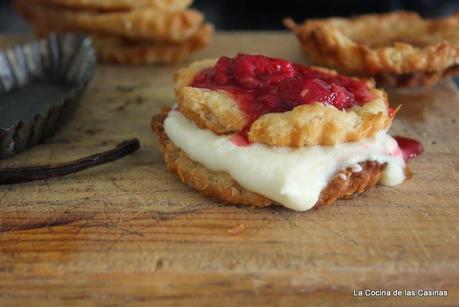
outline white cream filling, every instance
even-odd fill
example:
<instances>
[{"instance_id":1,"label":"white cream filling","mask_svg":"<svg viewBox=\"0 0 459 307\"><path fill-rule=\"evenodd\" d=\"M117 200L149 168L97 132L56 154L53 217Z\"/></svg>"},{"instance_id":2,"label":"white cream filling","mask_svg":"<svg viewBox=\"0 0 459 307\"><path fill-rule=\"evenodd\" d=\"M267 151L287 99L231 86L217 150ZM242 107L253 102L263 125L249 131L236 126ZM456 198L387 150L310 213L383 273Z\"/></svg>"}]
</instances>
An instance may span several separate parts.
<instances>
[{"instance_id":1,"label":"white cream filling","mask_svg":"<svg viewBox=\"0 0 459 307\"><path fill-rule=\"evenodd\" d=\"M178 111L171 110L164 122L164 129L170 140L193 160L202 164L210 170L226 172L245 189L262 195L283 205L288 208L299 211L305 211L311 209L318 200L321 192L337 172L351 166L356 173L362 170L358 163L370 160L388 164L379 183L388 186L396 185L404 181L405 177L404 173L405 165L401 152L396 141L384 131L379 133L375 137L352 143L343 143L332 146L312 146L299 148L281 147L273 147L258 143L247 146L239 146L233 143L228 136L219 136L206 129L200 129L191 121L186 118Z\"/></svg>"}]
</instances>

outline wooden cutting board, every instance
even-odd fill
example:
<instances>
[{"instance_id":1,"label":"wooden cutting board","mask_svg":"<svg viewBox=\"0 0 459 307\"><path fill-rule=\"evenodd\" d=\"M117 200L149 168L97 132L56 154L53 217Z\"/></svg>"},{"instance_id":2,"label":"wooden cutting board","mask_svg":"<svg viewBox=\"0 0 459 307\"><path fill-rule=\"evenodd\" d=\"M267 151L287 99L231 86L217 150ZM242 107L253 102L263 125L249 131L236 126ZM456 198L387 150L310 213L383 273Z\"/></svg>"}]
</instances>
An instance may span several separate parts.
<instances>
[{"instance_id":1,"label":"wooden cutting board","mask_svg":"<svg viewBox=\"0 0 459 307\"><path fill-rule=\"evenodd\" d=\"M459 300L459 116L459 92L452 81L445 81L430 89L389 92L392 106L403 104L391 132L419 139L425 145L425 153L410 163L414 177L398 187L379 187L352 200L339 201L334 205L303 213L280 208L256 209L218 204L199 195L167 171L149 126L150 119L160 108L174 103L170 74L180 66L155 66L133 67L100 65L75 116L55 137L23 154L0 162L0 167L48 163L70 160L109 148L123 140L137 136L143 145L137 153L117 162L58 179L12 186L0 186L0 304L7 306L65 304L86 306L151 305L153 300L174 305L189 304L221 305L225 303L299 305L305 304L333 306L337 303L365 305L402 304L406 306L456 304ZM302 62L304 58L293 35L278 32L219 33L209 48L195 55L194 59L232 55L238 52L256 52ZM353 297L353 289L439 289L448 291L448 297L378 297ZM3 37L0 43L3 47L19 39Z\"/></svg>"}]
</instances>

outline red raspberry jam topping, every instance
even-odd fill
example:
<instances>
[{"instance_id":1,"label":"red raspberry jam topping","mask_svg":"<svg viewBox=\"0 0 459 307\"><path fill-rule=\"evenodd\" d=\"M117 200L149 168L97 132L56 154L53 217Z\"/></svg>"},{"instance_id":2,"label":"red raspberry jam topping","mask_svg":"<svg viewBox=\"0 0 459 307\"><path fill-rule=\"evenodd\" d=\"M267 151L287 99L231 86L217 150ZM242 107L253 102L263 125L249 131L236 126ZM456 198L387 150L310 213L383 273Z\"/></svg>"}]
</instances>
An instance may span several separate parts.
<instances>
[{"instance_id":1,"label":"red raspberry jam topping","mask_svg":"<svg viewBox=\"0 0 459 307\"><path fill-rule=\"evenodd\" d=\"M397 142L402 152L404 160L407 161L421 154L424 150L423 146L419 141L409 138L398 136L394 136L394 138Z\"/></svg>"},{"instance_id":2,"label":"red raspberry jam topping","mask_svg":"<svg viewBox=\"0 0 459 307\"><path fill-rule=\"evenodd\" d=\"M246 147L252 145L252 144L247 138L245 134L239 133L241 134L235 134L231 136L230 141L237 146L242 147Z\"/></svg>"},{"instance_id":3,"label":"red raspberry jam topping","mask_svg":"<svg viewBox=\"0 0 459 307\"><path fill-rule=\"evenodd\" d=\"M248 117L247 131L255 120L263 114L289 111L300 105L319 102L325 105L331 105L341 110L364 104L374 98L364 82L360 80L315 70L308 67L280 59L272 58L260 55L254 55L238 54L235 58L221 57L214 67L206 69L197 74L190 86L215 90L222 90L231 94L239 104L241 109Z\"/></svg>"}]
</instances>

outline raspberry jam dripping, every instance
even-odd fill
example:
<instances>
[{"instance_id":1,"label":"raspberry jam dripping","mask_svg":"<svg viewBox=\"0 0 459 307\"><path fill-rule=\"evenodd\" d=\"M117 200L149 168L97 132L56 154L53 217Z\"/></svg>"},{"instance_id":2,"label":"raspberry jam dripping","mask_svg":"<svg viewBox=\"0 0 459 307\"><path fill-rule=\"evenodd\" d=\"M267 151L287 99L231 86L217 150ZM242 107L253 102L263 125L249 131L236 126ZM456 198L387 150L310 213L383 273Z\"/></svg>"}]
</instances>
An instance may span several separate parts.
<instances>
[{"instance_id":1,"label":"raspberry jam dripping","mask_svg":"<svg viewBox=\"0 0 459 307\"><path fill-rule=\"evenodd\" d=\"M242 134L235 134L230 137L230 141L237 146L242 147L246 147L251 145L252 143L248 140L247 136L241 133Z\"/></svg>"},{"instance_id":2,"label":"raspberry jam dripping","mask_svg":"<svg viewBox=\"0 0 459 307\"><path fill-rule=\"evenodd\" d=\"M409 138L398 136L394 136L394 138L397 142L402 152L404 161L407 161L421 154L424 150L423 146L419 141Z\"/></svg>"},{"instance_id":3,"label":"raspberry jam dripping","mask_svg":"<svg viewBox=\"0 0 459 307\"><path fill-rule=\"evenodd\" d=\"M308 67L282 60L259 55L238 54L235 58L221 57L214 67L206 69L197 74L190 86L215 90L222 90L232 95L238 103L240 107L247 117L248 121L244 131L248 132L252 123L263 114L289 111L300 105L319 102L325 105L331 105L342 110L364 104L373 99L372 95L364 82L359 80L315 70Z\"/></svg>"}]
</instances>

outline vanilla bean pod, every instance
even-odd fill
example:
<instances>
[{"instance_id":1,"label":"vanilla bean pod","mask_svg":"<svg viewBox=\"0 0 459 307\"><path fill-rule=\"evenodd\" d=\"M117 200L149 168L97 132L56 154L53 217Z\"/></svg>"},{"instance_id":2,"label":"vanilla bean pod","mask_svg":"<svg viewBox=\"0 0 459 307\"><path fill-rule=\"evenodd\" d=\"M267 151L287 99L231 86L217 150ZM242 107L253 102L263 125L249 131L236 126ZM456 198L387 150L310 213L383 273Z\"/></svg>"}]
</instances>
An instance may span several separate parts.
<instances>
[{"instance_id":1,"label":"vanilla bean pod","mask_svg":"<svg viewBox=\"0 0 459 307\"><path fill-rule=\"evenodd\" d=\"M139 141L136 139L132 139L118 144L115 148L88 156L77 160L51 165L33 166L28 167L6 168L0 169L0 185L15 184L64 176L69 174L117 160L139 149L140 145Z\"/></svg>"}]
</instances>

